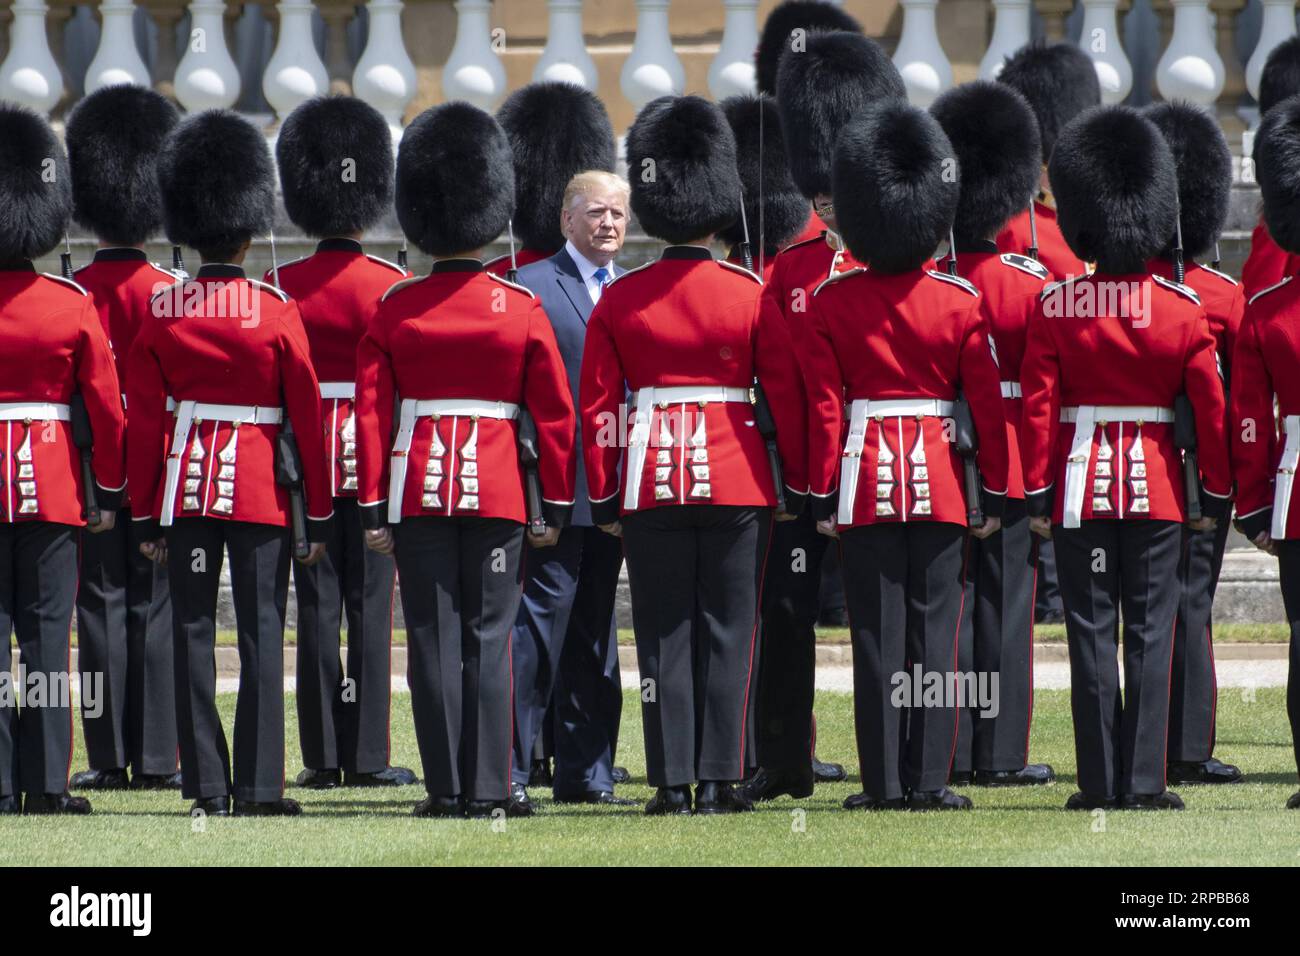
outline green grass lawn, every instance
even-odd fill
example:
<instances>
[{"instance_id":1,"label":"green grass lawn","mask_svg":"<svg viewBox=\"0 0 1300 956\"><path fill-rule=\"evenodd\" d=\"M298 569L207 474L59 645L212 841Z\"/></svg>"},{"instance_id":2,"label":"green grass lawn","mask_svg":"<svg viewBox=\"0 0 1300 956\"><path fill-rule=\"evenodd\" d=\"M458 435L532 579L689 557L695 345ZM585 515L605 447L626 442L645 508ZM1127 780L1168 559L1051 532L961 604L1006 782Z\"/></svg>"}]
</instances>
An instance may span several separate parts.
<instances>
[{"instance_id":1,"label":"green grass lawn","mask_svg":"<svg viewBox=\"0 0 1300 956\"><path fill-rule=\"evenodd\" d=\"M96 812L91 818L0 818L5 863L23 865L253 864L257 865L418 864L796 864L1225 865L1300 864L1300 814L1282 809L1297 785L1281 689L1266 689L1248 701L1239 689L1220 696L1219 756L1242 765L1250 781L1233 787L1183 787L1184 813L1111 812L1101 817L1061 809L1074 787L1073 747L1067 692L1039 692L1035 711L1033 757L1053 763L1061 779L1053 786L1029 790L969 790L977 809L964 814L848 813L839 808L856 783L821 786L813 799L796 803L784 797L744 816L712 818L647 818L638 810L555 806L537 791L538 816L496 825L489 821L433 821L410 818L409 809L423 795L420 787L389 790L287 791L304 803L304 817L289 820L213 819L198 833L186 815L187 803L174 793L92 794ZM856 780L850 696L823 692L817 702L820 756L847 763ZM619 789L624 796L647 800L638 703L632 694L625 701L621 762L631 770L635 783ZM393 745L395 762L419 768L407 694L394 698ZM289 777L300 767L292 705L288 706ZM74 770L85 765L79 727ZM227 694L221 701L229 724L234 700Z\"/></svg>"},{"instance_id":2,"label":"green grass lawn","mask_svg":"<svg viewBox=\"0 0 1300 956\"><path fill-rule=\"evenodd\" d=\"M1214 627L1214 639L1216 643L1288 643L1290 630L1286 624L1272 623L1257 624L1219 624ZM1064 624L1041 624L1035 627L1035 641L1049 643L1064 643L1066 639ZM818 628L819 643L844 644L849 643L849 634L846 628ZM234 646L236 642L235 631L222 629L218 634L217 644L223 646ZM620 645L632 645L634 641L632 629L620 628L618 635ZM398 646L404 646L406 642L406 632L396 628L393 633L393 643ZM286 631L286 644L293 644L297 641L295 631Z\"/></svg>"}]
</instances>

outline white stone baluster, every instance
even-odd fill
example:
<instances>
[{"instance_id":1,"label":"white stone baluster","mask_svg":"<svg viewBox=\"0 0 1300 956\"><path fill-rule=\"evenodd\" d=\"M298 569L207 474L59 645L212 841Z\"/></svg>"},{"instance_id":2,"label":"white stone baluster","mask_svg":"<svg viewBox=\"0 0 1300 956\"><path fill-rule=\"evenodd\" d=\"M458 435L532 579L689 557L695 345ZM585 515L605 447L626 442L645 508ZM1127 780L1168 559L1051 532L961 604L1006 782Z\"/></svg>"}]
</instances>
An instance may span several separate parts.
<instances>
[{"instance_id":1,"label":"white stone baluster","mask_svg":"<svg viewBox=\"0 0 1300 956\"><path fill-rule=\"evenodd\" d=\"M1174 12L1173 32L1168 45L1156 66L1156 86L1164 100L1186 100L1209 107L1215 103L1224 86L1225 74L1224 64L1215 46L1215 36L1209 12L1208 0L1172 0Z\"/></svg>"},{"instance_id":2,"label":"white stone baluster","mask_svg":"<svg viewBox=\"0 0 1300 956\"><path fill-rule=\"evenodd\" d=\"M194 112L212 108L229 108L237 101L241 87L240 74L227 46L224 19L225 5L223 0L193 0L189 6L191 17L189 35L185 41L185 51L177 67L174 85L176 98L187 111Z\"/></svg>"},{"instance_id":3,"label":"white stone baluster","mask_svg":"<svg viewBox=\"0 0 1300 956\"><path fill-rule=\"evenodd\" d=\"M952 85L953 79L952 69L939 41L935 16L937 0L899 0L904 12L902 32L893 60L903 79L910 102L924 108L929 106L941 93Z\"/></svg>"},{"instance_id":4,"label":"white stone baluster","mask_svg":"<svg viewBox=\"0 0 1300 956\"><path fill-rule=\"evenodd\" d=\"M352 81L354 94L378 110L388 122L395 142L400 139L403 115L417 88L416 70L406 50L402 35L401 16L403 5L399 0L372 0L367 4L369 31L367 44L357 64Z\"/></svg>"},{"instance_id":5,"label":"white stone baluster","mask_svg":"<svg viewBox=\"0 0 1300 956\"><path fill-rule=\"evenodd\" d=\"M1258 100L1261 74L1269 54L1275 47L1296 33L1295 14L1295 0L1262 0L1262 15L1260 37L1246 67L1246 84L1251 96Z\"/></svg>"},{"instance_id":6,"label":"white stone baluster","mask_svg":"<svg viewBox=\"0 0 1300 956\"><path fill-rule=\"evenodd\" d=\"M490 25L490 3L486 0L457 0L455 7L458 18L456 39L443 73L443 91L447 100L466 100L486 110L491 110L504 98L506 83L506 71L493 45L493 37Z\"/></svg>"},{"instance_id":7,"label":"white stone baluster","mask_svg":"<svg viewBox=\"0 0 1300 956\"><path fill-rule=\"evenodd\" d=\"M21 104L46 116L62 96L63 87L60 69L49 48L46 31L45 18L48 8L42 0L14 0L12 7L13 21L10 31L9 51L0 67L0 99Z\"/></svg>"},{"instance_id":8,"label":"white stone baluster","mask_svg":"<svg viewBox=\"0 0 1300 956\"><path fill-rule=\"evenodd\" d=\"M637 110L656 98L665 95L682 93L685 85L684 69L672 46L668 15L669 0L636 0L637 12L636 34L632 50L621 71L620 85L624 94Z\"/></svg>"},{"instance_id":9,"label":"white stone baluster","mask_svg":"<svg viewBox=\"0 0 1300 956\"><path fill-rule=\"evenodd\" d=\"M594 91L599 83L595 62L587 51L584 36L582 14L582 0L549 0L548 39L532 77L534 81L566 82Z\"/></svg>"},{"instance_id":10,"label":"white stone baluster","mask_svg":"<svg viewBox=\"0 0 1300 956\"><path fill-rule=\"evenodd\" d=\"M275 109L278 119L282 122L294 108L309 99L327 92L329 83L328 72L316 49L313 34L313 4L308 0L282 0L277 5L279 16L278 42L263 74L262 90L267 102Z\"/></svg>"},{"instance_id":11,"label":"white stone baluster","mask_svg":"<svg viewBox=\"0 0 1300 956\"><path fill-rule=\"evenodd\" d=\"M148 86L150 82L149 73L136 47L133 23L135 8L134 0L102 0L100 5L101 33L98 48L87 69L84 86L87 95L109 85L128 84Z\"/></svg>"},{"instance_id":12,"label":"white stone baluster","mask_svg":"<svg viewBox=\"0 0 1300 956\"><path fill-rule=\"evenodd\" d=\"M979 78L989 80L995 79L1001 71L1007 57L1030 42L1030 0L992 0L995 11L995 22L989 46L979 66L978 73Z\"/></svg>"},{"instance_id":13,"label":"white stone baluster","mask_svg":"<svg viewBox=\"0 0 1300 956\"><path fill-rule=\"evenodd\" d=\"M1083 0L1084 14L1079 46L1094 62L1100 84L1103 104L1120 103L1131 91L1133 78L1131 65L1122 47L1118 25L1117 0Z\"/></svg>"},{"instance_id":14,"label":"white stone baluster","mask_svg":"<svg viewBox=\"0 0 1300 956\"><path fill-rule=\"evenodd\" d=\"M721 100L733 95L754 93L756 89L756 74L754 62L754 51L758 43L759 35L756 14L759 0L724 0L725 8L724 30L718 53L712 61L708 74L708 85L714 99Z\"/></svg>"}]
</instances>

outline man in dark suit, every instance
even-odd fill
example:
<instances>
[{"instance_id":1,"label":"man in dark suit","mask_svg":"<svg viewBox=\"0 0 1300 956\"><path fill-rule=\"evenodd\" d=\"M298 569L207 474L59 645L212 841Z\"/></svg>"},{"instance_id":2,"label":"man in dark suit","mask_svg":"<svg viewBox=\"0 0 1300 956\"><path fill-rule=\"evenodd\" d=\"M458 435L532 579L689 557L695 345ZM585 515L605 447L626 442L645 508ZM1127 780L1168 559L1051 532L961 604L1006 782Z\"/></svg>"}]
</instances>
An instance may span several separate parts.
<instances>
[{"instance_id":1,"label":"man in dark suit","mask_svg":"<svg viewBox=\"0 0 1300 956\"><path fill-rule=\"evenodd\" d=\"M525 588L513 640L516 704L515 782L525 784L535 738L552 701L555 759L553 790L556 802L631 804L614 795L613 760L621 714L622 697L614 616L615 598L622 559L621 540L594 527L590 511L584 469L578 468L574 515L555 546L530 553ZM587 321L606 284L623 272L613 262L624 241L628 212L628 183L605 171L585 171L574 177L565 189L559 220L565 236L565 246L549 258L520 269L517 280L537 295L554 329L576 403Z\"/></svg>"}]
</instances>

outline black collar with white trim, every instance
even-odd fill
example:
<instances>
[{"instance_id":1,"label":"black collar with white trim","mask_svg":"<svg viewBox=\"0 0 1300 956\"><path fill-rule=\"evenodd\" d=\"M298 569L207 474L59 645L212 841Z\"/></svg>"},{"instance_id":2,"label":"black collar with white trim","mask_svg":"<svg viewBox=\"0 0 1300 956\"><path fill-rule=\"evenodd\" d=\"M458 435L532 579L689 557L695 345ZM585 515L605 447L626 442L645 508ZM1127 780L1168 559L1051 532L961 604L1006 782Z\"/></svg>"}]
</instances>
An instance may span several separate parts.
<instances>
[{"instance_id":1,"label":"black collar with white trim","mask_svg":"<svg viewBox=\"0 0 1300 956\"><path fill-rule=\"evenodd\" d=\"M362 244L357 240L347 237L329 237L322 240L317 244L316 252L335 251L351 252L359 254L363 253Z\"/></svg>"},{"instance_id":2,"label":"black collar with white trim","mask_svg":"<svg viewBox=\"0 0 1300 956\"><path fill-rule=\"evenodd\" d=\"M245 270L240 265L225 263L204 263L199 268L195 278L218 278L227 279L246 278Z\"/></svg>"},{"instance_id":3,"label":"black collar with white trim","mask_svg":"<svg viewBox=\"0 0 1300 956\"><path fill-rule=\"evenodd\" d=\"M129 261L148 262L148 256L144 249L133 247L105 247L96 250L93 258L95 262L116 262Z\"/></svg>"},{"instance_id":4,"label":"black collar with white trim","mask_svg":"<svg viewBox=\"0 0 1300 956\"><path fill-rule=\"evenodd\" d=\"M481 272L485 268L483 263L480 259L466 258L450 258L437 260L432 264L431 273L470 272Z\"/></svg>"}]
</instances>

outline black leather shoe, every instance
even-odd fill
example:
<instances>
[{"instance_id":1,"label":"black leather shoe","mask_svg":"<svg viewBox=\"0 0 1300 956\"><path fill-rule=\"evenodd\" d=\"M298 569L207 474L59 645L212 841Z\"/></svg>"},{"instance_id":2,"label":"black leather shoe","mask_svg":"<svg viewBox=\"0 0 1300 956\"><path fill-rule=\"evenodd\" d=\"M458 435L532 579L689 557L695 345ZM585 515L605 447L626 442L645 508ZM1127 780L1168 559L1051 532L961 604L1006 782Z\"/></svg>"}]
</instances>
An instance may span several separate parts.
<instances>
[{"instance_id":1,"label":"black leather shoe","mask_svg":"<svg viewBox=\"0 0 1300 956\"><path fill-rule=\"evenodd\" d=\"M935 810L971 810L973 805L969 798L955 793L945 787L935 791L913 791L908 795L908 810L919 812Z\"/></svg>"},{"instance_id":2,"label":"black leather shoe","mask_svg":"<svg viewBox=\"0 0 1300 956\"><path fill-rule=\"evenodd\" d=\"M692 812L691 807L691 792L689 786L684 785L677 787L660 787L653 798L646 804L645 811L646 815L688 815Z\"/></svg>"},{"instance_id":3,"label":"black leather shoe","mask_svg":"<svg viewBox=\"0 0 1300 956\"><path fill-rule=\"evenodd\" d=\"M341 773L339 769L318 769L306 768L297 775L295 782L297 786L312 789L321 790L339 787L341 783Z\"/></svg>"},{"instance_id":4,"label":"black leather shoe","mask_svg":"<svg viewBox=\"0 0 1300 956\"><path fill-rule=\"evenodd\" d=\"M1286 805L1286 809L1293 810L1300 810L1300 791L1298 791L1290 797Z\"/></svg>"},{"instance_id":5,"label":"black leather shoe","mask_svg":"<svg viewBox=\"0 0 1300 956\"><path fill-rule=\"evenodd\" d=\"M123 769L99 770L92 769L75 773L70 780L68 789L81 790L125 790L129 788L130 784L127 771Z\"/></svg>"},{"instance_id":6,"label":"black leather shoe","mask_svg":"<svg viewBox=\"0 0 1300 956\"><path fill-rule=\"evenodd\" d=\"M841 804L844 810L905 810L907 805L905 798L883 799L872 798L864 792L851 795Z\"/></svg>"},{"instance_id":7,"label":"black leather shoe","mask_svg":"<svg viewBox=\"0 0 1300 956\"><path fill-rule=\"evenodd\" d=\"M361 773L344 773L343 782L344 787L393 787L413 785L418 782L415 772L408 768L390 766L380 771Z\"/></svg>"},{"instance_id":8,"label":"black leather shoe","mask_svg":"<svg viewBox=\"0 0 1300 956\"><path fill-rule=\"evenodd\" d=\"M434 796L430 795L421 800L413 809L412 813L414 817L426 818L445 817L461 817L465 815L464 808L460 796Z\"/></svg>"},{"instance_id":9,"label":"black leather shoe","mask_svg":"<svg viewBox=\"0 0 1300 956\"><path fill-rule=\"evenodd\" d=\"M1090 795L1082 792L1076 792L1069 797L1065 805L1065 809L1074 810L1114 809L1118 807L1118 798L1112 797Z\"/></svg>"},{"instance_id":10,"label":"black leather shoe","mask_svg":"<svg viewBox=\"0 0 1300 956\"><path fill-rule=\"evenodd\" d=\"M788 770L768 770L761 768L749 780L739 787L740 794L749 802L761 802L771 800L779 796L786 795L796 799L806 798L814 793L814 776L810 769L807 773Z\"/></svg>"},{"instance_id":11,"label":"black leather shoe","mask_svg":"<svg viewBox=\"0 0 1300 956\"><path fill-rule=\"evenodd\" d=\"M1214 758L1199 762L1170 762L1167 773L1169 784L1229 784L1242 782L1245 778L1239 768L1233 765L1226 764Z\"/></svg>"},{"instance_id":12,"label":"black leather shoe","mask_svg":"<svg viewBox=\"0 0 1300 956\"><path fill-rule=\"evenodd\" d=\"M968 786L972 785L974 778L973 772L967 771L963 771L957 772L955 771L950 773L948 784L951 786Z\"/></svg>"},{"instance_id":13,"label":"black leather shoe","mask_svg":"<svg viewBox=\"0 0 1300 956\"><path fill-rule=\"evenodd\" d=\"M551 787L554 781L549 759L533 760L531 765L528 786L539 787Z\"/></svg>"},{"instance_id":14,"label":"black leather shoe","mask_svg":"<svg viewBox=\"0 0 1300 956\"><path fill-rule=\"evenodd\" d=\"M627 784L631 782L631 776L629 771L625 767L614 766L611 773L612 781L615 785Z\"/></svg>"},{"instance_id":15,"label":"black leather shoe","mask_svg":"<svg viewBox=\"0 0 1300 956\"><path fill-rule=\"evenodd\" d=\"M0 797L0 815L18 815L21 811L21 803L17 794Z\"/></svg>"},{"instance_id":16,"label":"black leather shoe","mask_svg":"<svg viewBox=\"0 0 1300 956\"><path fill-rule=\"evenodd\" d=\"M565 795L555 795L553 799L556 804L585 804L617 806L634 806L639 805L639 801L619 797L610 791L588 791L577 794Z\"/></svg>"},{"instance_id":17,"label":"black leather shoe","mask_svg":"<svg viewBox=\"0 0 1300 956\"><path fill-rule=\"evenodd\" d=\"M512 782L510 790L510 794L505 806L507 816L525 817L534 815L535 810L525 786Z\"/></svg>"},{"instance_id":18,"label":"black leather shoe","mask_svg":"<svg viewBox=\"0 0 1300 956\"><path fill-rule=\"evenodd\" d=\"M209 816L228 817L230 813L228 796L219 796L217 797L201 798L193 802L190 809L190 816Z\"/></svg>"},{"instance_id":19,"label":"black leather shoe","mask_svg":"<svg viewBox=\"0 0 1300 956\"><path fill-rule=\"evenodd\" d=\"M25 794L22 813L28 815L64 814L69 815L87 815L93 811L89 799L64 792L60 794Z\"/></svg>"},{"instance_id":20,"label":"black leather shoe","mask_svg":"<svg viewBox=\"0 0 1300 956\"><path fill-rule=\"evenodd\" d=\"M132 776L130 785L132 790L157 790L180 789L182 785L182 778L180 772L169 774L148 774L136 773Z\"/></svg>"},{"instance_id":21,"label":"black leather shoe","mask_svg":"<svg viewBox=\"0 0 1300 956\"><path fill-rule=\"evenodd\" d=\"M697 815L714 815L753 811L753 802L738 790L732 783L715 781L702 781L696 789L694 810Z\"/></svg>"},{"instance_id":22,"label":"black leather shoe","mask_svg":"<svg viewBox=\"0 0 1300 956\"><path fill-rule=\"evenodd\" d=\"M847 773L844 767L839 764L820 761L814 754L811 764L814 780L818 783L832 783L843 782L847 780Z\"/></svg>"},{"instance_id":23,"label":"black leather shoe","mask_svg":"<svg viewBox=\"0 0 1300 956\"><path fill-rule=\"evenodd\" d=\"M1055 775L1051 766L1046 764L1029 764L1020 770L1002 771L984 771L978 770L974 772L974 785L984 787L1009 787L1045 785L1055 782Z\"/></svg>"},{"instance_id":24,"label":"black leather shoe","mask_svg":"<svg viewBox=\"0 0 1300 956\"><path fill-rule=\"evenodd\" d=\"M266 801L246 801L238 799L233 800L233 816L299 816L302 812L300 804L291 798L282 798L278 800Z\"/></svg>"},{"instance_id":25,"label":"black leather shoe","mask_svg":"<svg viewBox=\"0 0 1300 956\"><path fill-rule=\"evenodd\" d=\"M1127 794L1122 796L1120 802L1120 809L1163 810L1182 810L1186 808L1178 794L1168 790L1158 794Z\"/></svg>"}]
</instances>

